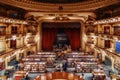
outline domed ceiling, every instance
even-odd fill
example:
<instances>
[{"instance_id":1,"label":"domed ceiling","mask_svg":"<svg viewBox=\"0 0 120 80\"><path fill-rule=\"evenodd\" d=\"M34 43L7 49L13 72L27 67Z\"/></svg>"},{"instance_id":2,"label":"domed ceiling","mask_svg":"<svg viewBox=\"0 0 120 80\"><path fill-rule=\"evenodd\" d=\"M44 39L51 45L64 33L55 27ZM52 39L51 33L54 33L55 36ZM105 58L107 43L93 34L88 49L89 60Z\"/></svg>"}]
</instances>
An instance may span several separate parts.
<instances>
[{"instance_id":1,"label":"domed ceiling","mask_svg":"<svg viewBox=\"0 0 120 80\"><path fill-rule=\"evenodd\" d=\"M74 12L72 13L77 12L86 12L91 11L89 12L96 10L96 9L111 5L115 4L119 2L120 2L120 0L0 0L0 4L1 3L17 7L24 9L28 11L44 12Z\"/></svg>"},{"instance_id":2,"label":"domed ceiling","mask_svg":"<svg viewBox=\"0 0 120 80\"><path fill-rule=\"evenodd\" d=\"M39 2L50 3L64 3L62 4L67 3L74 3L78 2L89 1L87 0L30 0L33 1Z\"/></svg>"},{"instance_id":3,"label":"domed ceiling","mask_svg":"<svg viewBox=\"0 0 120 80\"><path fill-rule=\"evenodd\" d=\"M103 16L106 10L103 10L101 11L97 9L101 9L111 5L115 5L120 3L120 0L0 0L0 4L3 4L11 6L22 9L22 10L26 12L24 14L26 19L32 18L31 17L31 16L36 20L41 21L39 20L52 21L50 20L57 21L67 21L67 22L71 20L71 21L82 20L84 21L87 20L88 16L93 16L91 17L96 18L96 14L98 14L98 16L103 13ZM15 10L20 14L23 14L18 11L20 10ZM4 9L6 10L10 8L9 6L8 8ZM113 11L112 7L111 10ZM8 13L8 11L5 12ZM119 5L118 6L119 8Z\"/></svg>"}]
</instances>

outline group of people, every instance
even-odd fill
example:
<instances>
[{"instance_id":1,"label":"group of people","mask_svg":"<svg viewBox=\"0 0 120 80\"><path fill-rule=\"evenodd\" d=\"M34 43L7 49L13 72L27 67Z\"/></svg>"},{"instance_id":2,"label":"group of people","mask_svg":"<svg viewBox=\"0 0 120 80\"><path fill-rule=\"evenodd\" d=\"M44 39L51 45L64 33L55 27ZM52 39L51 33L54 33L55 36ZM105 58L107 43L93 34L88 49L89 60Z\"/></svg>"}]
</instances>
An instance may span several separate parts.
<instances>
[{"instance_id":1,"label":"group of people","mask_svg":"<svg viewBox=\"0 0 120 80\"><path fill-rule=\"evenodd\" d=\"M56 45L53 47L54 51L70 51L71 50L71 46L70 45L66 45L66 44L62 46L58 46Z\"/></svg>"},{"instance_id":2,"label":"group of people","mask_svg":"<svg viewBox=\"0 0 120 80\"><path fill-rule=\"evenodd\" d=\"M30 76L29 78L28 75L25 76L21 79L24 80L30 80Z\"/></svg>"},{"instance_id":3,"label":"group of people","mask_svg":"<svg viewBox=\"0 0 120 80\"><path fill-rule=\"evenodd\" d=\"M53 50L56 52L56 58L59 59L65 59L65 54L69 52L71 52L71 46L69 45L65 45L62 47L57 47Z\"/></svg>"},{"instance_id":4,"label":"group of people","mask_svg":"<svg viewBox=\"0 0 120 80\"><path fill-rule=\"evenodd\" d=\"M67 62L62 63L56 65L56 70L59 71L66 71L67 69Z\"/></svg>"}]
</instances>

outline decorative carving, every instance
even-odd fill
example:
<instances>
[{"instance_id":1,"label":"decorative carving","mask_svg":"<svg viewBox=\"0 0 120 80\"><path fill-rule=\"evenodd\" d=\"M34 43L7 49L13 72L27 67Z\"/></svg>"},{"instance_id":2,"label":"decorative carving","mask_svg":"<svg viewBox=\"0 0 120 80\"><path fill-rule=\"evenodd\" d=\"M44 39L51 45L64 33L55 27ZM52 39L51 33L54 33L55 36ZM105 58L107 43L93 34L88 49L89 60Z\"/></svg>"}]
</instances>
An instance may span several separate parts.
<instances>
[{"instance_id":1,"label":"decorative carving","mask_svg":"<svg viewBox=\"0 0 120 80\"><path fill-rule=\"evenodd\" d=\"M59 16L57 17L56 17L52 20L57 20L62 21L71 20L67 17Z\"/></svg>"},{"instance_id":2,"label":"decorative carving","mask_svg":"<svg viewBox=\"0 0 120 80\"><path fill-rule=\"evenodd\" d=\"M27 17L26 18L26 22L27 20L28 24L32 26L33 25L37 25L38 21L39 20L35 20L39 18L36 17L36 18L32 15Z\"/></svg>"},{"instance_id":3,"label":"decorative carving","mask_svg":"<svg viewBox=\"0 0 120 80\"><path fill-rule=\"evenodd\" d=\"M89 16L88 17L88 18L85 23L86 28L86 32L87 34L92 33L93 33L95 29L93 24L95 20L93 17Z\"/></svg>"}]
</instances>

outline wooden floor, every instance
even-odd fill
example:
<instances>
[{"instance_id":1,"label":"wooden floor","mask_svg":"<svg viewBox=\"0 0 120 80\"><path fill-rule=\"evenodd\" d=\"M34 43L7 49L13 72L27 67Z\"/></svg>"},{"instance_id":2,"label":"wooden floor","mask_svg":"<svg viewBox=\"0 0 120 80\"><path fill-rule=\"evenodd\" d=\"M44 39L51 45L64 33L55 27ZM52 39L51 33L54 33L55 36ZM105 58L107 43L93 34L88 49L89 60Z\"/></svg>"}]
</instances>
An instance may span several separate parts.
<instances>
[{"instance_id":1,"label":"wooden floor","mask_svg":"<svg viewBox=\"0 0 120 80\"><path fill-rule=\"evenodd\" d=\"M35 80L84 80L84 79L79 77L79 76L72 73L62 72L52 72L54 73L49 73L43 74L38 76Z\"/></svg>"}]
</instances>

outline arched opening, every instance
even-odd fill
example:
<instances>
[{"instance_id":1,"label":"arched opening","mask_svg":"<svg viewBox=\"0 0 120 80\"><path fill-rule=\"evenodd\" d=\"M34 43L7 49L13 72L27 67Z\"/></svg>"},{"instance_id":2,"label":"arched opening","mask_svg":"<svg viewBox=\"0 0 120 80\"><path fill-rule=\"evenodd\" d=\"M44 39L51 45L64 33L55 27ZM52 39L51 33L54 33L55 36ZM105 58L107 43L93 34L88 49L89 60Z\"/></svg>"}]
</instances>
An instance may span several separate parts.
<instances>
[{"instance_id":1,"label":"arched opening","mask_svg":"<svg viewBox=\"0 0 120 80\"><path fill-rule=\"evenodd\" d=\"M71 45L72 50L79 50L77 49L81 48L81 35L82 37L81 30L81 26L80 22L43 22L42 25L42 47L43 51L52 51L55 43L57 43L59 42L56 42L56 38L57 38L58 32L62 32L64 35L64 39L65 39L66 36L66 40L67 41L68 41L67 43L63 41L65 41L65 40L62 40L60 42L61 46L63 46L63 44ZM60 36L58 39L60 38L61 39L61 38ZM56 44L58 45L60 44ZM62 38L63 39L63 36Z\"/></svg>"}]
</instances>

